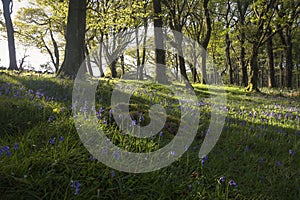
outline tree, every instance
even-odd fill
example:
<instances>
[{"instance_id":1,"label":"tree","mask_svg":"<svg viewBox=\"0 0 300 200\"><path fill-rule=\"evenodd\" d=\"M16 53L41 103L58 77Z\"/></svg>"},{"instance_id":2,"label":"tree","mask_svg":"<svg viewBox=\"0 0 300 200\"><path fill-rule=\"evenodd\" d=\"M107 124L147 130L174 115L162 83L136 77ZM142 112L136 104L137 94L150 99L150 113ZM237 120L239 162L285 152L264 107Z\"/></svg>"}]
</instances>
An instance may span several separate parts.
<instances>
[{"instance_id":1,"label":"tree","mask_svg":"<svg viewBox=\"0 0 300 200\"><path fill-rule=\"evenodd\" d=\"M17 40L25 46L33 46L41 50L42 53L47 53L55 69L55 72L58 72L61 63L63 52L63 46L65 46L65 33L67 18L67 2L58 2L55 0L50 1L40 0L36 0L31 2L31 7L24 7L19 10L15 22Z\"/></svg>"},{"instance_id":2,"label":"tree","mask_svg":"<svg viewBox=\"0 0 300 200\"><path fill-rule=\"evenodd\" d=\"M238 24L240 28L239 29L240 34L239 39L241 51L240 49L240 56L239 58L243 76L242 77L242 82L245 87L248 85L248 76L247 67L245 59L246 51L245 47L246 37L245 29L246 21L247 10L248 10L250 4L250 0L237 0L238 15Z\"/></svg>"},{"instance_id":3,"label":"tree","mask_svg":"<svg viewBox=\"0 0 300 200\"><path fill-rule=\"evenodd\" d=\"M8 45L9 53L9 60L10 62L8 70L16 70L18 69L17 65L16 56L16 51L15 44L14 31L13 24L11 18L12 11L13 5L13 1L11 0L2 0L3 8L3 12L7 34Z\"/></svg>"},{"instance_id":4,"label":"tree","mask_svg":"<svg viewBox=\"0 0 300 200\"><path fill-rule=\"evenodd\" d=\"M166 53L164 49L163 31L162 29L163 25L163 21L161 16L162 12L161 8L161 4L160 0L153 0L154 20L154 25L155 31L154 29L155 46L156 70L156 78L155 78L157 82L163 84L167 84L168 80L166 74L166 60L165 62L166 57Z\"/></svg>"},{"instance_id":5,"label":"tree","mask_svg":"<svg viewBox=\"0 0 300 200\"><path fill-rule=\"evenodd\" d=\"M268 31L268 39L266 43L267 54L268 68L268 87L271 88L272 88L276 87L275 74L274 62L273 45L273 39L271 35L272 33L272 28L270 27Z\"/></svg>"},{"instance_id":6,"label":"tree","mask_svg":"<svg viewBox=\"0 0 300 200\"><path fill-rule=\"evenodd\" d=\"M290 0L288 1L280 1L278 5L276 6L276 10L278 14L279 19L279 24L277 25L279 28L279 32L280 38L284 47L286 64L285 69L285 86L289 88L292 88L293 73L293 44L292 40L293 36L293 31L299 26L298 24L294 25L297 20L299 16L300 10L299 11L300 6L299 2L294 0ZM283 26L283 30L280 28Z\"/></svg>"},{"instance_id":7,"label":"tree","mask_svg":"<svg viewBox=\"0 0 300 200\"><path fill-rule=\"evenodd\" d=\"M86 21L86 12L87 4L86 0L69 0L69 6L67 26L66 39L66 43L64 60L59 74L70 78L75 79L77 73L81 65L84 61L85 57L85 43Z\"/></svg>"},{"instance_id":8,"label":"tree","mask_svg":"<svg viewBox=\"0 0 300 200\"><path fill-rule=\"evenodd\" d=\"M262 45L267 40L266 36L271 22L271 20L274 15L274 7L276 0L267 1L265 0L260 0L262 1L257 1L252 4L252 13L251 24L251 28L253 35L251 35L251 38L248 38L250 43L251 43L251 47L250 62L249 61L250 67L250 74L248 82L247 91L260 91L258 87L259 70L258 63L258 59L259 49Z\"/></svg>"}]
</instances>

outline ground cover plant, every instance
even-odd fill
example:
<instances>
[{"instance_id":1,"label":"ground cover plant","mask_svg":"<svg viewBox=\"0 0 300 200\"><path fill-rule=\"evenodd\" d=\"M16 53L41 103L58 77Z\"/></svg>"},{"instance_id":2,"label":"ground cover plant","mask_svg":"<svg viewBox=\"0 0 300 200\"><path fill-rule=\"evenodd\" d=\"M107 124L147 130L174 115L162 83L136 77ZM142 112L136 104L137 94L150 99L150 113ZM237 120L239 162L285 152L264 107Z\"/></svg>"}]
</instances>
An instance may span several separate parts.
<instances>
[{"instance_id":1,"label":"ground cover plant","mask_svg":"<svg viewBox=\"0 0 300 200\"><path fill-rule=\"evenodd\" d=\"M210 97L217 90L219 86L208 86L197 84L193 85L199 101L198 105L201 109L199 129L196 138L184 155L170 166L157 171L143 174L133 174L116 171L99 162L85 149L75 129L71 103L72 81L44 75L40 76L29 74L20 75L4 72L0 76L0 187L1 199L297 199L300 195L300 118L300 105L299 94L290 92L263 89L261 93L249 93L238 87L226 86L227 102L226 108L228 112L222 134L216 146L204 159L199 160L198 154L205 135L210 133L208 128L212 103ZM180 116L178 100L176 96L166 95L165 89L162 85L145 83L131 98L130 113L137 125L146 125L149 121L148 111L150 103L161 103L166 109L168 120L162 131L152 138L142 139L135 139L123 134L115 124L110 114L111 109L108 103L114 84L119 80L100 79L96 97L97 103L95 116L99 121L99 126L107 132L107 136L118 146L128 151L145 152L155 151L168 143L176 133Z\"/></svg>"}]
</instances>

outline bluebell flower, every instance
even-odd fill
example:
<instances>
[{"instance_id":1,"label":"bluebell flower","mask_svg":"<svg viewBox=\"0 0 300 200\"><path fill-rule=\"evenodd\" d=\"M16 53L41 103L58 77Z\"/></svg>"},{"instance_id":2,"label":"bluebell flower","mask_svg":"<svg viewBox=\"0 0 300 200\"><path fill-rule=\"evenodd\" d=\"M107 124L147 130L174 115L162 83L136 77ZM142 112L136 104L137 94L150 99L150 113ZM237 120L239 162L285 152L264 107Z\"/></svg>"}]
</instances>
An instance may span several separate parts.
<instances>
[{"instance_id":1,"label":"bluebell flower","mask_svg":"<svg viewBox=\"0 0 300 200\"><path fill-rule=\"evenodd\" d=\"M261 165L262 164L264 163L264 158L262 156L259 161Z\"/></svg>"},{"instance_id":2,"label":"bluebell flower","mask_svg":"<svg viewBox=\"0 0 300 200\"><path fill-rule=\"evenodd\" d=\"M55 143L55 137L54 139L50 138L49 143L52 145L56 144Z\"/></svg>"},{"instance_id":3,"label":"bluebell flower","mask_svg":"<svg viewBox=\"0 0 300 200\"><path fill-rule=\"evenodd\" d=\"M2 151L4 151L6 153L8 157L11 157L12 155L10 151L8 150L10 149L9 146L4 146L3 148L2 146Z\"/></svg>"},{"instance_id":4,"label":"bluebell flower","mask_svg":"<svg viewBox=\"0 0 300 200\"><path fill-rule=\"evenodd\" d=\"M60 136L59 141L62 142L64 141L64 137L62 136Z\"/></svg>"},{"instance_id":5,"label":"bluebell flower","mask_svg":"<svg viewBox=\"0 0 300 200\"><path fill-rule=\"evenodd\" d=\"M250 148L247 144L246 148L246 152L249 152L250 150Z\"/></svg>"},{"instance_id":6,"label":"bluebell flower","mask_svg":"<svg viewBox=\"0 0 300 200\"><path fill-rule=\"evenodd\" d=\"M290 149L289 152L289 153L292 157L295 153L293 149Z\"/></svg>"},{"instance_id":7,"label":"bluebell flower","mask_svg":"<svg viewBox=\"0 0 300 200\"><path fill-rule=\"evenodd\" d=\"M48 120L48 122L52 122L54 120L54 116L52 115L51 115Z\"/></svg>"},{"instance_id":8,"label":"bluebell flower","mask_svg":"<svg viewBox=\"0 0 300 200\"><path fill-rule=\"evenodd\" d=\"M107 151L106 149L102 149L102 155L104 155L108 152Z\"/></svg>"},{"instance_id":9,"label":"bluebell flower","mask_svg":"<svg viewBox=\"0 0 300 200\"><path fill-rule=\"evenodd\" d=\"M207 161L208 157L206 154L201 160L201 165L203 166L206 161Z\"/></svg>"},{"instance_id":10,"label":"bluebell flower","mask_svg":"<svg viewBox=\"0 0 300 200\"><path fill-rule=\"evenodd\" d=\"M132 125L136 125L137 124L136 120L133 120L132 123Z\"/></svg>"},{"instance_id":11,"label":"bluebell flower","mask_svg":"<svg viewBox=\"0 0 300 200\"><path fill-rule=\"evenodd\" d=\"M175 156L175 151L171 151L170 154L171 156Z\"/></svg>"},{"instance_id":12,"label":"bluebell flower","mask_svg":"<svg viewBox=\"0 0 300 200\"><path fill-rule=\"evenodd\" d=\"M74 182L75 181L71 180L71 186L70 184L71 188L72 188L76 187L75 186Z\"/></svg>"},{"instance_id":13,"label":"bluebell flower","mask_svg":"<svg viewBox=\"0 0 300 200\"><path fill-rule=\"evenodd\" d=\"M226 181L226 177L225 176L221 176L223 177L220 177L219 181L220 183L224 183Z\"/></svg>"},{"instance_id":14,"label":"bluebell flower","mask_svg":"<svg viewBox=\"0 0 300 200\"><path fill-rule=\"evenodd\" d=\"M78 180L77 182L76 180L75 185L75 191L74 195L78 195L80 186L81 185Z\"/></svg>"},{"instance_id":15,"label":"bluebell flower","mask_svg":"<svg viewBox=\"0 0 300 200\"><path fill-rule=\"evenodd\" d=\"M163 136L163 132L161 131L160 130L159 137L162 137Z\"/></svg>"},{"instance_id":16,"label":"bluebell flower","mask_svg":"<svg viewBox=\"0 0 300 200\"><path fill-rule=\"evenodd\" d=\"M19 148L19 144L17 143L15 143L14 148L16 150L20 149Z\"/></svg>"},{"instance_id":17,"label":"bluebell flower","mask_svg":"<svg viewBox=\"0 0 300 200\"><path fill-rule=\"evenodd\" d=\"M231 180L229 182L230 187L231 186L237 187L237 183L235 181Z\"/></svg>"},{"instance_id":18,"label":"bluebell flower","mask_svg":"<svg viewBox=\"0 0 300 200\"><path fill-rule=\"evenodd\" d=\"M113 169L111 172L111 176L112 178L115 177L115 173Z\"/></svg>"},{"instance_id":19,"label":"bluebell flower","mask_svg":"<svg viewBox=\"0 0 300 200\"><path fill-rule=\"evenodd\" d=\"M118 159L120 158L120 154L118 152L114 152L114 156L117 160Z\"/></svg>"},{"instance_id":20,"label":"bluebell flower","mask_svg":"<svg viewBox=\"0 0 300 200\"><path fill-rule=\"evenodd\" d=\"M282 165L282 162L280 161L278 161L274 164L278 167Z\"/></svg>"}]
</instances>

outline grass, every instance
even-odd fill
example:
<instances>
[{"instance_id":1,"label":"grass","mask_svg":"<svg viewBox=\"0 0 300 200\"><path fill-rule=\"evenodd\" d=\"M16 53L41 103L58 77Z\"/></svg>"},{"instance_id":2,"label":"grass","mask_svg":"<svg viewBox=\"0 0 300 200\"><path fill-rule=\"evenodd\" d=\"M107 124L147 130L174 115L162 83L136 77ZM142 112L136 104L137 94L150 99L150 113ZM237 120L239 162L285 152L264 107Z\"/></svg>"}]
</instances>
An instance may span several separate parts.
<instances>
[{"instance_id":1,"label":"grass","mask_svg":"<svg viewBox=\"0 0 300 200\"><path fill-rule=\"evenodd\" d=\"M226 87L228 115L220 138L216 146L208 155L208 159L202 164L198 157L199 149L207 132L210 119L211 103L210 95L217 93L218 88L194 84L195 91L201 104L201 120L196 138L185 154L178 160L168 167L150 173L136 174L121 172L110 168L93 158L83 145L75 129L71 108L71 94L72 82L65 80L44 76L39 77L34 75L24 76L2 73L0 79L0 190L2 199L297 199L300 195L300 130L300 105L299 96L279 91L263 89L263 94L246 93L243 88L233 87ZM99 127L106 131L108 137L117 145L126 150L136 152L152 152L164 146L173 139L180 123L180 114L178 98L174 95L166 95L167 89L162 86L148 83L132 82L140 86L130 100L130 111L131 117L143 126L150 122L148 111L151 104L160 103L166 108L167 120L161 134L148 139L139 139L123 134L110 115L110 107L109 102L113 87L117 80L111 81L104 79L99 84L96 97L97 102L96 109L102 108L102 113L99 117Z\"/></svg>"}]
</instances>

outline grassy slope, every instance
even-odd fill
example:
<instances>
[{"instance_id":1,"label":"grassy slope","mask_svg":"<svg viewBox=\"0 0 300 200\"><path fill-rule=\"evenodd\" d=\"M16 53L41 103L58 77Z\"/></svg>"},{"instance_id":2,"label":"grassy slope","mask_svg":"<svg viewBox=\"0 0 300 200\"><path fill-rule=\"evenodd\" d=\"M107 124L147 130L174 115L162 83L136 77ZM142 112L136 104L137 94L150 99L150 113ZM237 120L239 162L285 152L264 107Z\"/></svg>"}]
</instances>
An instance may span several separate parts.
<instances>
[{"instance_id":1,"label":"grassy slope","mask_svg":"<svg viewBox=\"0 0 300 200\"><path fill-rule=\"evenodd\" d=\"M200 146L208 127L210 115L210 102L209 95L215 91L200 85L194 85L199 100L203 102L202 109L203 113L199 127L199 133L191 147L179 160L168 167L154 172L143 174L130 174L116 171L91 158L89 153L82 144L74 127L71 112L71 85L69 81L47 77L7 75L1 74L0 79L0 185L1 199L183 199L297 199L300 195L300 155L300 115L300 104L299 97L286 97L276 94L249 94L236 87L226 87L228 102L228 117L220 139L203 166L197 158ZM123 139L127 136L120 136L119 131L113 123L101 124L108 119L109 107L108 101L112 88L112 84L106 80L102 80L99 88L97 109L104 107L104 113L99 122L114 142L124 149L135 151L139 149L143 151L153 151L163 146L172 139L179 121L180 112L176 111L178 104L175 97L165 97L164 88L158 85L147 85L144 89L145 93L137 92L132 99L131 113L132 117L138 120L139 113L143 112L147 113L150 103L168 100L168 126L163 131L163 136L145 140ZM80 185L78 194L74 194L76 189L72 185L72 181L79 181ZM149 120L146 113L142 125L148 124ZM237 187L228 185L230 180L237 182ZM224 183L219 180L223 176L227 177ZM295 155L290 155L290 150L294 151ZM9 150L4 151L7 145ZM156 94L151 97L150 93Z\"/></svg>"}]
</instances>

